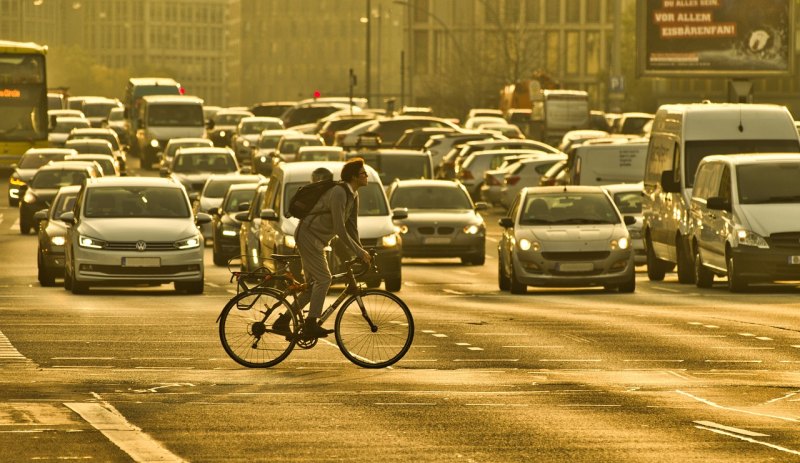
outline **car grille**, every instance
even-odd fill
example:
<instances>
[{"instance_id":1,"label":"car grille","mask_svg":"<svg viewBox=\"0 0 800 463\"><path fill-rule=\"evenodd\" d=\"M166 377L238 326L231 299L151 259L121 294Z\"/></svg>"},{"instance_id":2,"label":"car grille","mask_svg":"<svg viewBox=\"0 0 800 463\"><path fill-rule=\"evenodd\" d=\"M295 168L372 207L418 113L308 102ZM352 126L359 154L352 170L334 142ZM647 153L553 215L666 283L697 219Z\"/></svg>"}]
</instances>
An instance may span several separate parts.
<instances>
[{"instance_id":1,"label":"car grille","mask_svg":"<svg viewBox=\"0 0 800 463\"><path fill-rule=\"evenodd\" d=\"M790 233L778 233L770 235L768 239L768 243L771 247L785 249L800 249L800 232L792 232Z\"/></svg>"},{"instance_id":2,"label":"car grille","mask_svg":"<svg viewBox=\"0 0 800 463\"><path fill-rule=\"evenodd\" d=\"M138 251L136 246L137 242L109 242L105 249L113 251ZM146 242L146 251L173 251L178 250L175 246L173 242Z\"/></svg>"},{"instance_id":3,"label":"car grille","mask_svg":"<svg viewBox=\"0 0 800 463\"><path fill-rule=\"evenodd\" d=\"M81 264L81 271L99 272L111 275L170 275L189 272L196 272L200 271L200 266L195 264L187 265L179 265L155 267L126 267L107 265L93 265Z\"/></svg>"},{"instance_id":4,"label":"car grille","mask_svg":"<svg viewBox=\"0 0 800 463\"><path fill-rule=\"evenodd\" d=\"M418 230L420 234L427 235L439 234L440 235L449 235L456 231L454 227L444 227L437 227L439 228L431 227L419 227Z\"/></svg>"},{"instance_id":5,"label":"car grille","mask_svg":"<svg viewBox=\"0 0 800 463\"><path fill-rule=\"evenodd\" d=\"M594 252L542 252L542 257L547 260L556 261L593 261L606 259L610 255L610 251L596 251Z\"/></svg>"}]
</instances>

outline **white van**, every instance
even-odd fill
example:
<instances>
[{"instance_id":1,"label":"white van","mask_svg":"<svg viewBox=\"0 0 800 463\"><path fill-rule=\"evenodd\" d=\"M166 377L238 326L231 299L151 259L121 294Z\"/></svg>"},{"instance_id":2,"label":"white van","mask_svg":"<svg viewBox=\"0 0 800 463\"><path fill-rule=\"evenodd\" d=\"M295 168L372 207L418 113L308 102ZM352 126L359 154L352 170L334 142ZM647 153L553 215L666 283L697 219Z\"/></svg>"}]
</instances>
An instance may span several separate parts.
<instances>
[{"instance_id":1,"label":"white van","mask_svg":"<svg viewBox=\"0 0 800 463\"><path fill-rule=\"evenodd\" d=\"M643 232L646 247L648 278L659 282L677 263L679 283L693 283L695 278L692 258L689 209L695 172L700 162L707 156L717 154L788 152L800 152L800 140L791 115L785 106L761 104L698 103L694 104L662 105L658 110L653 124L645 167L643 209Z\"/></svg>"},{"instance_id":2,"label":"white van","mask_svg":"<svg viewBox=\"0 0 800 463\"><path fill-rule=\"evenodd\" d=\"M621 183L637 183L643 181L645 161L647 156L648 142L645 138L615 143L586 143L577 147L571 155L571 165L568 169L570 177L569 183L575 185L605 185Z\"/></svg>"},{"instance_id":3,"label":"white van","mask_svg":"<svg viewBox=\"0 0 800 463\"><path fill-rule=\"evenodd\" d=\"M291 162L277 164L273 170L261 207L260 222L260 240L258 253L247 257L258 262L262 261L267 268L274 271L274 263L269 259L272 254L295 254L295 230L299 221L296 217L289 217L288 208L289 201L300 187L309 183L314 170L321 167L328 169L333 175L335 180L339 180L343 162ZM383 281L388 291L399 291L402 283L401 261L402 251L402 241L392 221L408 217L406 209L391 212L379 174L370 165L365 165L368 176L368 185L359 189L358 230L362 246L367 250L376 252L377 274L370 273L360 278L369 286L376 287ZM300 275L299 268L292 268L294 275Z\"/></svg>"},{"instance_id":4,"label":"white van","mask_svg":"<svg viewBox=\"0 0 800 463\"><path fill-rule=\"evenodd\" d=\"M141 158L142 168L149 169L158 161L158 154L162 152L170 139L177 138L203 138L205 131L203 108L203 99L196 97L188 96L152 95L143 97L140 105L137 123L136 140Z\"/></svg>"},{"instance_id":5,"label":"white van","mask_svg":"<svg viewBox=\"0 0 800 463\"><path fill-rule=\"evenodd\" d=\"M743 292L751 282L786 280L800 280L800 176L800 154L776 154L709 156L700 163L696 174L691 204L692 246L694 253L696 283L698 287L710 287L715 276L727 276L729 289L733 292Z\"/></svg>"}]
</instances>

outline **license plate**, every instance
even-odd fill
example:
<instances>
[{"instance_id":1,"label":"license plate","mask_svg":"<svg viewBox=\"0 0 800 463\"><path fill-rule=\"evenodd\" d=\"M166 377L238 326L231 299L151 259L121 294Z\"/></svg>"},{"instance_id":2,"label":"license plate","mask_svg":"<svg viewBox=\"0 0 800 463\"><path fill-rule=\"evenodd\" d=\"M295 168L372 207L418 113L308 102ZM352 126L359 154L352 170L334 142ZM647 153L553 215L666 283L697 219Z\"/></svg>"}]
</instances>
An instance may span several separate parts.
<instances>
[{"instance_id":1,"label":"license plate","mask_svg":"<svg viewBox=\"0 0 800 463\"><path fill-rule=\"evenodd\" d=\"M559 270L565 272L583 272L590 271L594 270L594 265L590 262L583 263L560 263L558 267Z\"/></svg>"},{"instance_id":2,"label":"license plate","mask_svg":"<svg viewBox=\"0 0 800 463\"><path fill-rule=\"evenodd\" d=\"M427 244L447 244L451 243L451 238L447 237L433 237L429 238L425 238L424 243Z\"/></svg>"},{"instance_id":3,"label":"license plate","mask_svg":"<svg viewBox=\"0 0 800 463\"><path fill-rule=\"evenodd\" d=\"M789 264L799 265L800 263L800 256L789 256Z\"/></svg>"},{"instance_id":4,"label":"license plate","mask_svg":"<svg viewBox=\"0 0 800 463\"><path fill-rule=\"evenodd\" d=\"M160 267L160 257L122 257L122 267Z\"/></svg>"}]
</instances>

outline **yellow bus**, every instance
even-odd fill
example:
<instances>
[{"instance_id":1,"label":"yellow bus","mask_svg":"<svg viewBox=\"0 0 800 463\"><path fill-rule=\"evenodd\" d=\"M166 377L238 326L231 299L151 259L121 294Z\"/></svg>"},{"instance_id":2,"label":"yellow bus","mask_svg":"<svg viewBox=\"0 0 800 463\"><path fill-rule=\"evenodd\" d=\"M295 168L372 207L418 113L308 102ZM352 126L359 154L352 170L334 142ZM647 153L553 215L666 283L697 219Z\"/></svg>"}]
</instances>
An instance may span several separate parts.
<instances>
[{"instance_id":1,"label":"yellow bus","mask_svg":"<svg viewBox=\"0 0 800 463\"><path fill-rule=\"evenodd\" d=\"M9 168L14 163L18 162L24 152L33 147L39 148L48 147L48 139L46 59L47 47L32 43L13 42L0 40L0 168Z\"/></svg>"}]
</instances>

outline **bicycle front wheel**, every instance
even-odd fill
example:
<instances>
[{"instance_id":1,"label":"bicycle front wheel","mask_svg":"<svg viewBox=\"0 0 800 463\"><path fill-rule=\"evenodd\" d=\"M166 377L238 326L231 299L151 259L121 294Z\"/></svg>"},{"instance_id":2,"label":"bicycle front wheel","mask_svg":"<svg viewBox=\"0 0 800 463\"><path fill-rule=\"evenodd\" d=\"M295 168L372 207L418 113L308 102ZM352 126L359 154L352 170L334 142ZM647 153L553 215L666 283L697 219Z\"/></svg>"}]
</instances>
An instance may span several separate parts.
<instances>
[{"instance_id":1,"label":"bicycle front wheel","mask_svg":"<svg viewBox=\"0 0 800 463\"><path fill-rule=\"evenodd\" d=\"M347 299L338 313L335 322L335 334L337 343L344 356L356 365L366 368L383 368L394 364L404 356L412 344L414 332L414 323L410 310L400 298L386 291L369 289Z\"/></svg>"},{"instance_id":2,"label":"bicycle front wheel","mask_svg":"<svg viewBox=\"0 0 800 463\"><path fill-rule=\"evenodd\" d=\"M264 368L274 366L286 358L294 348L296 340L293 334L298 331L299 321L286 300L278 291L268 288L257 288L237 294L227 303L220 316L219 325L219 333L222 346L230 357L239 364L252 368Z\"/></svg>"}]
</instances>

